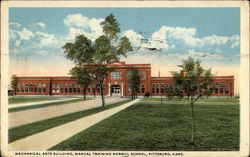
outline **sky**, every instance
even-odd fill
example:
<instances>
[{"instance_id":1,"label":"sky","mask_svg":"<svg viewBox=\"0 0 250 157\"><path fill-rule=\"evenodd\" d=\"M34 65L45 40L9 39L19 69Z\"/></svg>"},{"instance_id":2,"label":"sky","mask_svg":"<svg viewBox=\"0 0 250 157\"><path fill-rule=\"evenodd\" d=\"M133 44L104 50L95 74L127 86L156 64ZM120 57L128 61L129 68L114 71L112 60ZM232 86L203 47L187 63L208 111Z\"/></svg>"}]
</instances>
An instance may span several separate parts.
<instances>
[{"instance_id":1,"label":"sky","mask_svg":"<svg viewBox=\"0 0 250 157\"><path fill-rule=\"evenodd\" d=\"M234 75L236 79L236 92L238 92L238 80L240 64L240 8L154 8L19 8L9 8L9 33L10 75L15 74L19 76L66 76L74 64L65 58L62 47L66 42L73 42L76 35L83 34L94 42L96 38L103 34L100 23L111 13L114 15L120 25L121 31L118 37L128 36L134 50L128 53L127 58L123 57L120 59L129 63L151 63L152 69L152 76L157 76L159 71L162 76L171 76L170 71L178 70L177 65L181 64L183 60L187 59L189 56L201 60L202 64L205 68L212 68L214 75Z\"/></svg>"}]
</instances>

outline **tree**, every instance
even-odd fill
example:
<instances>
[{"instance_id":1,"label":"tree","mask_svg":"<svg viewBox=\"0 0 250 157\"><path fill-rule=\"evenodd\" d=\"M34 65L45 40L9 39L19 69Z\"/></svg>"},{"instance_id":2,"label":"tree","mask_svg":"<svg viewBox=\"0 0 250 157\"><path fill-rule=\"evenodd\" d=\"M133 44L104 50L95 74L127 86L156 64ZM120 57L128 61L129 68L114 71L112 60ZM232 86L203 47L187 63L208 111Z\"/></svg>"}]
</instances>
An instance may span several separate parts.
<instances>
[{"instance_id":1,"label":"tree","mask_svg":"<svg viewBox=\"0 0 250 157\"><path fill-rule=\"evenodd\" d=\"M72 61L77 65L82 66L85 64L88 64L93 62L93 57L94 53L91 40L90 40L84 35L78 35L80 36L76 36L75 41L74 43L66 43L63 47L66 58Z\"/></svg>"},{"instance_id":2,"label":"tree","mask_svg":"<svg viewBox=\"0 0 250 157\"><path fill-rule=\"evenodd\" d=\"M181 70L180 72L172 72L173 77L174 81L178 86L179 84L179 88L176 89L179 94L179 95L182 99L184 93L186 97L186 99L189 103L191 107L192 122L191 127L192 128L191 133L191 143L194 144L195 121L194 106L195 102L200 98L203 96L208 95L209 92L211 96L211 90L208 86L212 81L213 76L211 72L211 69L205 70L201 65L201 61L199 60L194 60L193 58L189 57L187 60L183 61L183 64L178 66L182 69Z\"/></svg>"},{"instance_id":3,"label":"tree","mask_svg":"<svg viewBox=\"0 0 250 157\"><path fill-rule=\"evenodd\" d=\"M16 75L12 75L11 80L11 87L13 90L13 99L16 94L16 91L18 83L18 80Z\"/></svg>"},{"instance_id":4,"label":"tree","mask_svg":"<svg viewBox=\"0 0 250 157\"><path fill-rule=\"evenodd\" d=\"M110 15L106 17L104 21L102 22L101 23L103 30L103 31L105 35L106 36L110 39L115 39L117 38L117 34L120 32L120 28L118 23L113 14L111 13Z\"/></svg>"},{"instance_id":5,"label":"tree","mask_svg":"<svg viewBox=\"0 0 250 157\"><path fill-rule=\"evenodd\" d=\"M99 37L95 40L95 44L93 46L94 53L93 58L93 60L96 65L96 66L95 70L97 74L96 77L99 87L100 85L102 100L102 106L105 107L104 88L103 89L104 83L104 81L106 77L108 72L112 70L103 64L110 62L108 61L117 61L121 58L119 57L122 56L126 57L126 53L129 51L133 50L129 40L126 36L122 37L118 41L118 34L120 31L119 25L115 18L111 13L101 24L105 35L103 35Z\"/></svg>"},{"instance_id":6,"label":"tree","mask_svg":"<svg viewBox=\"0 0 250 157\"><path fill-rule=\"evenodd\" d=\"M80 35L76 37L74 43L66 43L63 47L66 58L74 62L78 66L83 66L87 67L90 63L95 65L96 67L91 69L93 73L95 73L97 77L95 78L100 86L101 89L102 101L103 106L105 106L104 93L103 91L104 81L107 74L111 69L103 66L110 61L117 61L120 59L120 55L126 57L126 53L133 50L129 40L126 36L118 38L118 33L120 32L120 28L118 23L113 14L108 15L104 21L101 23L104 35L99 36L93 43L84 35Z\"/></svg>"},{"instance_id":7,"label":"tree","mask_svg":"<svg viewBox=\"0 0 250 157\"><path fill-rule=\"evenodd\" d=\"M79 67L80 66L76 66L70 70L70 72L75 78L76 76L77 82L83 89L84 100L85 98L86 100L86 93L87 89L90 84L92 80L90 73L90 71L89 71L85 68L81 66Z\"/></svg>"},{"instance_id":8,"label":"tree","mask_svg":"<svg viewBox=\"0 0 250 157\"><path fill-rule=\"evenodd\" d=\"M129 69L128 78L129 82L129 86L131 90L131 98L134 99L137 97L137 93L139 90L140 82L140 78L139 71L136 69L131 69L130 71Z\"/></svg>"}]
</instances>

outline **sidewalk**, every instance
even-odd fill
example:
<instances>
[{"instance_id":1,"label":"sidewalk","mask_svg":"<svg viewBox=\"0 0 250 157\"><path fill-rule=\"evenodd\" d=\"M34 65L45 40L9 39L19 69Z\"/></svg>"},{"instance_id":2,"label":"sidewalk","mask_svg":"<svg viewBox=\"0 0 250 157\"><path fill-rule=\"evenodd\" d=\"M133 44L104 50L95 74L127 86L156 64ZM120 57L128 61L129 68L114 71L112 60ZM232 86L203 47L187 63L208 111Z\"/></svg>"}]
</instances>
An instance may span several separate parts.
<instances>
[{"instance_id":1,"label":"sidewalk","mask_svg":"<svg viewBox=\"0 0 250 157\"><path fill-rule=\"evenodd\" d=\"M12 104L7 107L10 108L14 108L19 107L30 106L43 104L55 102L60 102L70 100L77 99L79 98L62 98L64 99L55 100L41 101L32 102L22 103Z\"/></svg>"},{"instance_id":2,"label":"sidewalk","mask_svg":"<svg viewBox=\"0 0 250 157\"><path fill-rule=\"evenodd\" d=\"M21 139L9 144L9 150L12 151L43 151L47 150L57 144L58 144L68 138L82 131L99 122L125 109L135 103L140 101L140 99L137 99L133 101L125 104L105 111L79 119L75 121L67 123L63 125L47 130L31 136Z\"/></svg>"},{"instance_id":3,"label":"sidewalk","mask_svg":"<svg viewBox=\"0 0 250 157\"><path fill-rule=\"evenodd\" d=\"M77 102L66 104L51 106L40 108L26 110L15 112L11 112L7 115L9 115L9 127L13 127L31 123L55 117L60 116L71 113L89 109L101 106L102 103L101 98L96 98L96 99ZM109 104L125 100L127 99L118 97L116 98L106 98L106 104Z\"/></svg>"}]
</instances>

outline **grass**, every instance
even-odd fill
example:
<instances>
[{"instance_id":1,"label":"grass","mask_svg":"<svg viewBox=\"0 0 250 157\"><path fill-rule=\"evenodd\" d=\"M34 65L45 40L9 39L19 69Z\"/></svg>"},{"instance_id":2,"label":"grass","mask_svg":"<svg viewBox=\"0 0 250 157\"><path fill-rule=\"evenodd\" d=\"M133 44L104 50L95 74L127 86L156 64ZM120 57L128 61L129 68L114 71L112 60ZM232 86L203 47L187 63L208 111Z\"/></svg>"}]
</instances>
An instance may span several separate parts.
<instances>
[{"instance_id":1,"label":"grass","mask_svg":"<svg viewBox=\"0 0 250 157\"><path fill-rule=\"evenodd\" d=\"M209 105L207 104L216 105L238 105L239 103L239 99L221 99L223 98L217 99L213 99L209 98L211 99L199 99L196 103L196 104ZM188 101L185 99L171 99L163 98L162 101L162 103L166 103L171 104L171 103L182 104L186 104ZM142 102L149 103L157 103L161 102L161 98L146 98L142 100Z\"/></svg>"},{"instance_id":2,"label":"grass","mask_svg":"<svg viewBox=\"0 0 250 157\"><path fill-rule=\"evenodd\" d=\"M153 151L179 151L183 150L188 151L239 151L239 105L195 105L196 124L195 139L195 145L190 144L191 132L191 112L190 105L186 104L146 104L140 101L140 103L133 105L119 113L114 115L66 140L50 149L51 150L90 150L109 151L107 150L117 151L121 150L124 151L128 150L133 151Z\"/></svg>"},{"instance_id":3,"label":"grass","mask_svg":"<svg viewBox=\"0 0 250 157\"><path fill-rule=\"evenodd\" d=\"M126 100L124 101L123 101L111 104L106 106L105 109L101 107L99 107L87 110L77 112L49 119L21 126L12 128L9 129L9 142L12 142L19 139L35 134L60 125L76 120L80 118L94 114L111 108L116 107L120 105L124 104L131 101L132 100Z\"/></svg>"},{"instance_id":4,"label":"grass","mask_svg":"<svg viewBox=\"0 0 250 157\"><path fill-rule=\"evenodd\" d=\"M68 100L57 102L55 102L45 103L37 105L33 105L20 107L10 108L9 107L8 112L14 112L26 110L31 109L41 108L50 106L59 105L67 104L76 102L85 101L84 98L78 98L80 99ZM90 99L85 99L88 100Z\"/></svg>"},{"instance_id":5,"label":"grass","mask_svg":"<svg viewBox=\"0 0 250 157\"><path fill-rule=\"evenodd\" d=\"M202 98L204 99L200 99L196 102L203 102L207 103L214 102L231 103L235 103L239 104L239 99L237 98L232 98L232 99L230 98L226 99L218 98L208 98L210 99ZM162 101L173 102L173 101L186 103L188 101L184 98L185 99L178 99L174 98L172 99L164 98L163 96ZM161 98L146 98L142 100L143 102L154 101L161 101Z\"/></svg>"},{"instance_id":6,"label":"grass","mask_svg":"<svg viewBox=\"0 0 250 157\"><path fill-rule=\"evenodd\" d=\"M30 102L44 101L51 100L59 100L63 98L55 97L16 97L12 98L14 97L9 97L8 99L8 103L11 104L23 103Z\"/></svg>"}]
</instances>

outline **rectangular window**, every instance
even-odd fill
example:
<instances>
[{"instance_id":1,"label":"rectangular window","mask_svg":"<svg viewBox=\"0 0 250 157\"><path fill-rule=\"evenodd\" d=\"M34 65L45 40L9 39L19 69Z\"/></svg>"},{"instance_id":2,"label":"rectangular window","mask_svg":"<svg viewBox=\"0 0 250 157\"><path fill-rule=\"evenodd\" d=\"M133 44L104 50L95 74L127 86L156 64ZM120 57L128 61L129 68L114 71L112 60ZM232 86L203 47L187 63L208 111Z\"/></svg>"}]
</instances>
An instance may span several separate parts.
<instances>
[{"instance_id":1,"label":"rectangular window","mask_svg":"<svg viewBox=\"0 0 250 157\"><path fill-rule=\"evenodd\" d=\"M161 93L164 93L164 84L161 84Z\"/></svg>"},{"instance_id":2,"label":"rectangular window","mask_svg":"<svg viewBox=\"0 0 250 157\"><path fill-rule=\"evenodd\" d=\"M224 93L223 89L224 91L224 84L222 83L220 83L220 93Z\"/></svg>"},{"instance_id":3,"label":"rectangular window","mask_svg":"<svg viewBox=\"0 0 250 157\"><path fill-rule=\"evenodd\" d=\"M140 75L141 79L146 79L146 73L147 72L143 71L141 73L141 77Z\"/></svg>"},{"instance_id":4,"label":"rectangular window","mask_svg":"<svg viewBox=\"0 0 250 157\"><path fill-rule=\"evenodd\" d=\"M216 83L214 89L215 93L218 94L218 83Z\"/></svg>"},{"instance_id":5,"label":"rectangular window","mask_svg":"<svg viewBox=\"0 0 250 157\"><path fill-rule=\"evenodd\" d=\"M33 84L31 83L29 87L29 92L33 92Z\"/></svg>"},{"instance_id":6,"label":"rectangular window","mask_svg":"<svg viewBox=\"0 0 250 157\"><path fill-rule=\"evenodd\" d=\"M153 84L152 87L152 93L155 93L155 84Z\"/></svg>"},{"instance_id":7,"label":"rectangular window","mask_svg":"<svg viewBox=\"0 0 250 157\"><path fill-rule=\"evenodd\" d=\"M224 87L225 91L225 94L229 94L229 84L227 82L225 85L225 89Z\"/></svg>"},{"instance_id":8,"label":"rectangular window","mask_svg":"<svg viewBox=\"0 0 250 157\"><path fill-rule=\"evenodd\" d=\"M24 92L25 86L25 84L23 82L22 85L21 91Z\"/></svg>"},{"instance_id":9,"label":"rectangular window","mask_svg":"<svg viewBox=\"0 0 250 157\"><path fill-rule=\"evenodd\" d=\"M46 83L43 83L43 91L45 94L46 90Z\"/></svg>"},{"instance_id":10,"label":"rectangular window","mask_svg":"<svg viewBox=\"0 0 250 157\"><path fill-rule=\"evenodd\" d=\"M165 86L165 93L168 93L168 88L169 88L167 83Z\"/></svg>"},{"instance_id":11,"label":"rectangular window","mask_svg":"<svg viewBox=\"0 0 250 157\"><path fill-rule=\"evenodd\" d=\"M122 73L119 71L115 71L111 72L111 78L114 79L121 79L122 77Z\"/></svg>"},{"instance_id":12,"label":"rectangular window","mask_svg":"<svg viewBox=\"0 0 250 157\"><path fill-rule=\"evenodd\" d=\"M145 86L143 84L141 87L141 93L145 93Z\"/></svg>"},{"instance_id":13,"label":"rectangular window","mask_svg":"<svg viewBox=\"0 0 250 157\"><path fill-rule=\"evenodd\" d=\"M34 87L34 91L36 94L37 90L37 84L35 82Z\"/></svg>"},{"instance_id":14,"label":"rectangular window","mask_svg":"<svg viewBox=\"0 0 250 157\"><path fill-rule=\"evenodd\" d=\"M28 92L29 84L25 84L25 92Z\"/></svg>"},{"instance_id":15,"label":"rectangular window","mask_svg":"<svg viewBox=\"0 0 250 157\"><path fill-rule=\"evenodd\" d=\"M65 91L64 89L65 93L68 93L68 84L66 84L64 85Z\"/></svg>"},{"instance_id":16,"label":"rectangular window","mask_svg":"<svg viewBox=\"0 0 250 157\"><path fill-rule=\"evenodd\" d=\"M62 82L60 85L60 93L64 93L64 87Z\"/></svg>"},{"instance_id":17,"label":"rectangular window","mask_svg":"<svg viewBox=\"0 0 250 157\"><path fill-rule=\"evenodd\" d=\"M156 93L159 93L159 85L157 83L156 88Z\"/></svg>"},{"instance_id":18,"label":"rectangular window","mask_svg":"<svg viewBox=\"0 0 250 157\"><path fill-rule=\"evenodd\" d=\"M73 84L73 92L76 93L77 91L77 84Z\"/></svg>"},{"instance_id":19,"label":"rectangular window","mask_svg":"<svg viewBox=\"0 0 250 157\"><path fill-rule=\"evenodd\" d=\"M56 86L53 82L52 87L52 93L55 93L56 91Z\"/></svg>"},{"instance_id":20,"label":"rectangular window","mask_svg":"<svg viewBox=\"0 0 250 157\"><path fill-rule=\"evenodd\" d=\"M79 94L81 90L79 89L81 89L79 84L78 86L77 91Z\"/></svg>"},{"instance_id":21,"label":"rectangular window","mask_svg":"<svg viewBox=\"0 0 250 157\"><path fill-rule=\"evenodd\" d=\"M21 85L19 83L17 87L17 92L20 92L21 90Z\"/></svg>"},{"instance_id":22,"label":"rectangular window","mask_svg":"<svg viewBox=\"0 0 250 157\"><path fill-rule=\"evenodd\" d=\"M212 94L214 91L214 89L215 85L213 83L209 85L210 91Z\"/></svg>"},{"instance_id":23,"label":"rectangular window","mask_svg":"<svg viewBox=\"0 0 250 157\"><path fill-rule=\"evenodd\" d=\"M69 84L69 93L72 93L72 84Z\"/></svg>"},{"instance_id":24,"label":"rectangular window","mask_svg":"<svg viewBox=\"0 0 250 157\"><path fill-rule=\"evenodd\" d=\"M41 93L42 91L42 84L40 82L38 85L38 92Z\"/></svg>"},{"instance_id":25,"label":"rectangular window","mask_svg":"<svg viewBox=\"0 0 250 157\"><path fill-rule=\"evenodd\" d=\"M174 85L172 84L170 84L169 87L169 93L173 93L173 92L174 88L173 90Z\"/></svg>"}]
</instances>

